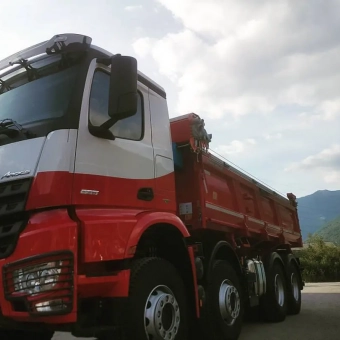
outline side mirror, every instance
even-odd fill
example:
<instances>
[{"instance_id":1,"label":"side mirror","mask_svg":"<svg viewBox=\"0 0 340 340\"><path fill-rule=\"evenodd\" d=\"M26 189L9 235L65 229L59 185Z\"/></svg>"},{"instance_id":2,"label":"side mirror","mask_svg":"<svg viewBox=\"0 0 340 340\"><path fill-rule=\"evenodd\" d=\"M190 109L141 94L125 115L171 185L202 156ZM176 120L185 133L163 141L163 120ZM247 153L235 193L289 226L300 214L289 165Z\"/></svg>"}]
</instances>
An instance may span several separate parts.
<instances>
[{"instance_id":1,"label":"side mirror","mask_svg":"<svg viewBox=\"0 0 340 340\"><path fill-rule=\"evenodd\" d=\"M137 60L133 57L117 55L114 55L111 60L110 94L109 101L109 116L115 121L117 121L134 115L137 110L137 76L138 78L137 69Z\"/></svg>"}]
</instances>

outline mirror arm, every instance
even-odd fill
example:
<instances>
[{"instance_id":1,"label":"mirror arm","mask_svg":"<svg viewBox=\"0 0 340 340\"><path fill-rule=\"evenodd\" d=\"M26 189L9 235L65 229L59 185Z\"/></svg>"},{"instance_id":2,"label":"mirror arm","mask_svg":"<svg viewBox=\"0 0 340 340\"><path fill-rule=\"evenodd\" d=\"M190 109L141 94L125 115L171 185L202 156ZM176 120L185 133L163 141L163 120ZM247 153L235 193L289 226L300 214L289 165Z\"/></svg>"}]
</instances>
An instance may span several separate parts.
<instances>
[{"instance_id":1,"label":"mirror arm","mask_svg":"<svg viewBox=\"0 0 340 340\"><path fill-rule=\"evenodd\" d=\"M102 129L108 130L113 126L116 124L119 119L113 118L111 118L105 122L98 127Z\"/></svg>"},{"instance_id":2,"label":"mirror arm","mask_svg":"<svg viewBox=\"0 0 340 340\"><path fill-rule=\"evenodd\" d=\"M111 131L102 127L106 122L100 126L94 126L91 124L90 123L88 127L89 131L93 136L105 139L114 140L115 140L115 136L113 135Z\"/></svg>"}]
</instances>

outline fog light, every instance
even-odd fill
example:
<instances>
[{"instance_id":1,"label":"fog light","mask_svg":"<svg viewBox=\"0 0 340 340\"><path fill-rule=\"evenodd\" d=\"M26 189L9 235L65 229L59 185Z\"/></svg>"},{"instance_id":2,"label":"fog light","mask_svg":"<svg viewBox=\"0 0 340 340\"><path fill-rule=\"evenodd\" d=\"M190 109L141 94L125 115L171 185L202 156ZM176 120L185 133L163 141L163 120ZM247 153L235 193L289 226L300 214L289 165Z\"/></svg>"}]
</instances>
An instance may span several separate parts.
<instances>
[{"instance_id":1,"label":"fog light","mask_svg":"<svg viewBox=\"0 0 340 340\"><path fill-rule=\"evenodd\" d=\"M57 284L61 271L62 261L56 262L50 262L23 268L13 271L13 278L15 291L16 293L35 294L51 290Z\"/></svg>"},{"instance_id":2,"label":"fog light","mask_svg":"<svg viewBox=\"0 0 340 340\"><path fill-rule=\"evenodd\" d=\"M57 300L46 301L39 303L35 304L36 310L38 312L54 312L63 310L68 308L66 304L61 299L57 299Z\"/></svg>"}]
</instances>

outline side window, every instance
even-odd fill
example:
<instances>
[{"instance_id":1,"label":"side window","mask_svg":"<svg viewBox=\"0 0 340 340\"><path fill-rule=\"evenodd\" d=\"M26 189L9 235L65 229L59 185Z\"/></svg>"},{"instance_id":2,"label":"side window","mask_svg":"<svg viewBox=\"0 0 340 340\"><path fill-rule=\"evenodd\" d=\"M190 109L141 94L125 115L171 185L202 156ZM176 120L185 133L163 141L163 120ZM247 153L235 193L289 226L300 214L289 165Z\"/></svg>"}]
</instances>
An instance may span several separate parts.
<instances>
[{"instance_id":1,"label":"side window","mask_svg":"<svg viewBox=\"0 0 340 340\"><path fill-rule=\"evenodd\" d=\"M100 70L96 70L94 76L90 96L89 121L94 126L99 126L110 118L108 114L109 90L110 77L108 73ZM142 95L138 92L138 101L137 112L132 116L119 121L112 127L109 129L115 137L120 138L134 140L141 140L143 136L143 112Z\"/></svg>"}]
</instances>

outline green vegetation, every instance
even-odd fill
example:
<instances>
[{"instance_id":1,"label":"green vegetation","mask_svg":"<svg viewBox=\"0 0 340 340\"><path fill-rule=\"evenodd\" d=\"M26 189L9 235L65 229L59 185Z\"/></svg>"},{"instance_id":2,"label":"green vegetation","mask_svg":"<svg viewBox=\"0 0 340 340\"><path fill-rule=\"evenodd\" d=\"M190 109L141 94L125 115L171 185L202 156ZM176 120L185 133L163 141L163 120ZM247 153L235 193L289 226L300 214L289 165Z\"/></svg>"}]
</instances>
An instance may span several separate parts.
<instances>
[{"instance_id":1,"label":"green vegetation","mask_svg":"<svg viewBox=\"0 0 340 340\"><path fill-rule=\"evenodd\" d=\"M340 246L340 215L339 217L327 223L319 230L314 234L320 236L326 241L332 242L339 246Z\"/></svg>"},{"instance_id":2,"label":"green vegetation","mask_svg":"<svg viewBox=\"0 0 340 340\"><path fill-rule=\"evenodd\" d=\"M335 282L340 281L340 247L333 245L328 245L320 235L310 235L307 240L308 246L294 253L300 258L301 265L304 269L302 273L303 279L307 282Z\"/></svg>"}]
</instances>

